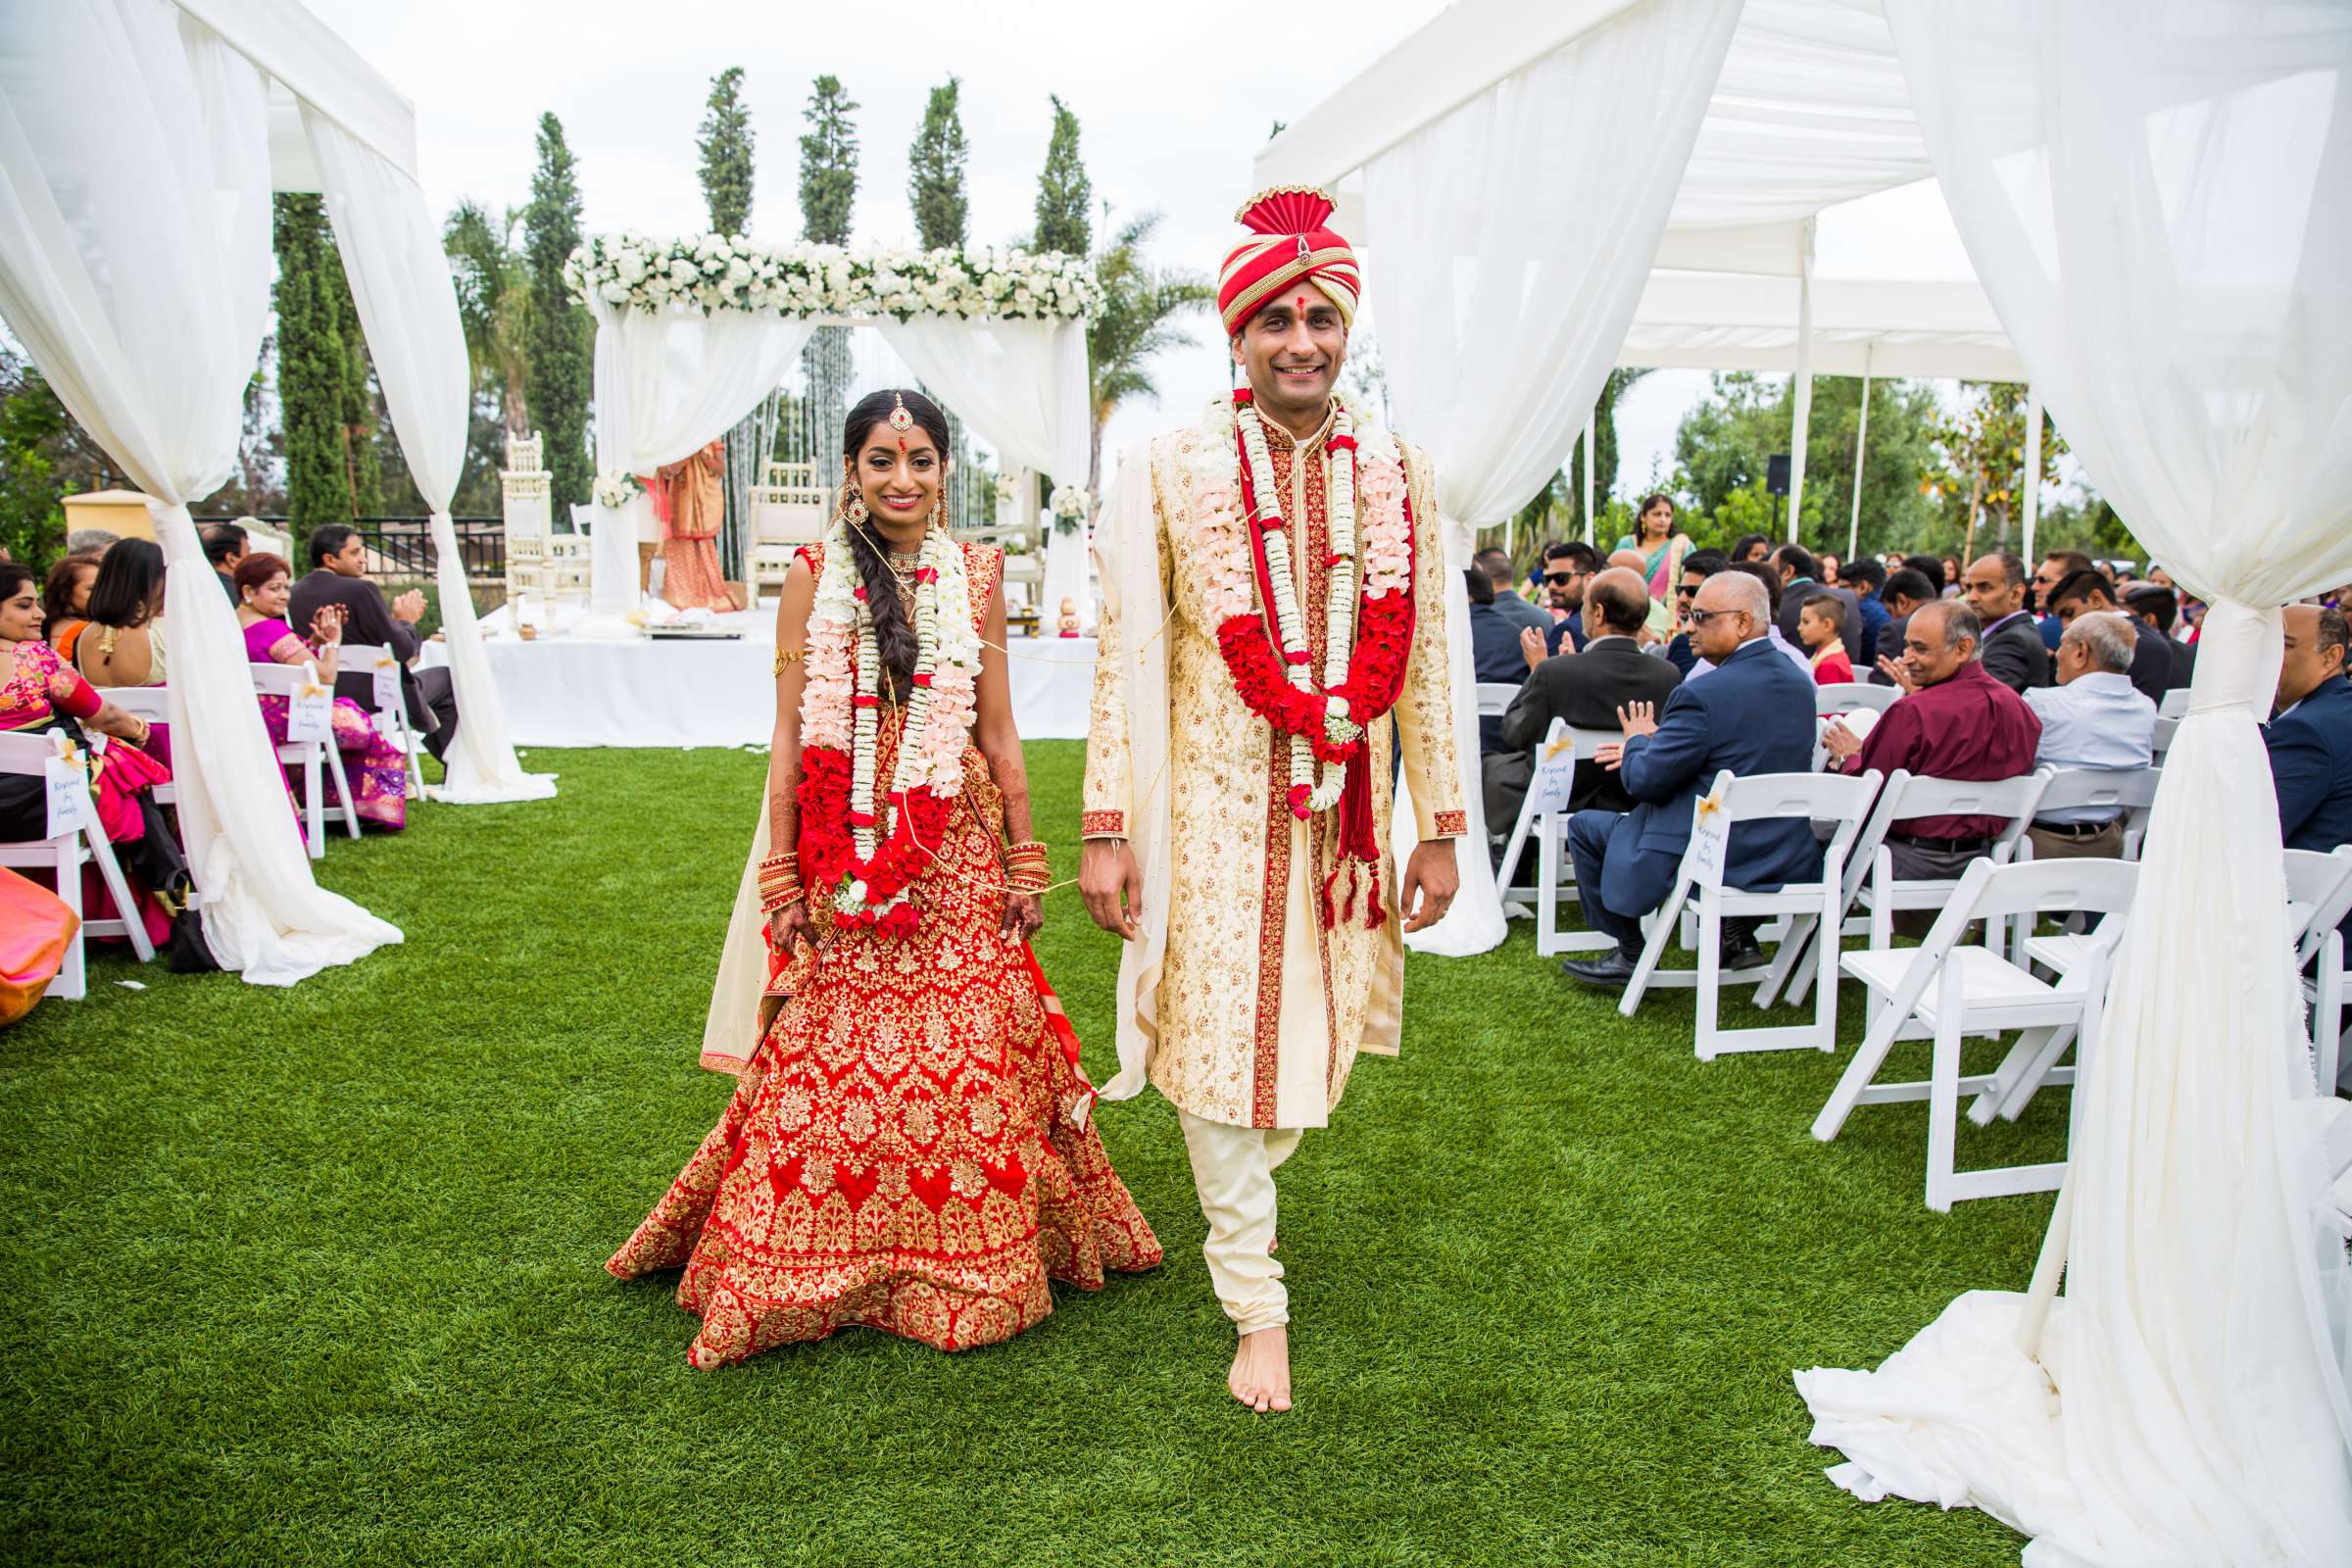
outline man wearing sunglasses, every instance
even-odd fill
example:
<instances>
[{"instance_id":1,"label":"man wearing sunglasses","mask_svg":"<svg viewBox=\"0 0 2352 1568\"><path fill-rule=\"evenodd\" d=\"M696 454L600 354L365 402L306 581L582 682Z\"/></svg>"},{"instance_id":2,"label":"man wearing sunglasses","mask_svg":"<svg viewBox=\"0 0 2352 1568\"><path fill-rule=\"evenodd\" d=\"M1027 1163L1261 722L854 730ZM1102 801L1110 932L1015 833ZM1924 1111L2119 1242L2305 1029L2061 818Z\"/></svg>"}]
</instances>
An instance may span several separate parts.
<instances>
[{"instance_id":1,"label":"man wearing sunglasses","mask_svg":"<svg viewBox=\"0 0 2352 1568\"><path fill-rule=\"evenodd\" d=\"M1596 549L1578 540L1546 547L1542 591L1554 622L1546 634L1546 654L1557 655L1564 646L1580 651L1589 641L1583 615L1587 592L1592 576L1601 568Z\"/></svg>"},{"instance_id":2,"label":"man wearing sunglasses","mask_svg":"<svg viewBox=\"0 0 2352 1568\"><path fill-rule=\"evenodd\" d=\"M1697 591L1690 617L1692 648L1715 666L1706 679L1683 682L1658 711L1640 702L1619 710L1624 742L1597 748L1595 760L1614 771L1636 805L1630 812L1585 809L1570 817L1567 837L1587 922L1617 942L1617 951L1592 959L1564 961L1562 972L1585 984L1621 989L1632 977L1643 939L1640 921L1670 894L1691 832L1694 803L1723 768L1740 775L1810 771L1815 737L1813 688L1808 675L1779 654L1767 637L1772 604L1763 582L1743 572L1727 570L1707 578ZM1820 875L1821 846L1801 820L1759 820L1732 829L1724 877L1726 884L1764 891ZM1750 968L1764 961L1752 919L1724 920L1722 961L1726 969Z\"/></svg>"},{"instance_id":3,"label":"man wearing sunglasses","mask_svg":"<svg viewBox=\"0 0 2352 1568\"><path fill-rule=\"evenodd\" d=\"M1665 647L1664 657L1681 677L1689 677L1699 657L1692 646L1690 617L1699 588L1707 578L1729 568L1728 559L1719 552L1709 550L1694 553L1684 560L1681 579L1674 594L1675 633Z\"/></svg>"}]
</instances>

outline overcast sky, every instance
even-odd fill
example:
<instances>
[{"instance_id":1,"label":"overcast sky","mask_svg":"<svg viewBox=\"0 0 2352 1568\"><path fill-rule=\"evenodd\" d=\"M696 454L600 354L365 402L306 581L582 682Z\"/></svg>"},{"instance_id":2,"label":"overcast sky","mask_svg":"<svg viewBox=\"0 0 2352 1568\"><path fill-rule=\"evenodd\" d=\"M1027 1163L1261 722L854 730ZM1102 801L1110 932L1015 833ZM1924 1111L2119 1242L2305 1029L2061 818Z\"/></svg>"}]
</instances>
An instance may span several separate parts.
<instances>
[{"instance_id":1,"label":"overcast sky","mask_svg":"<svg viewBox=\"0 0 2352 1568\"><path fill-rule=\"evenodd\" d=\"M1083 158L1098 199L1121 214L1155 208L1165 216L1154 258L1208 273L1241 232L1231 215L1251 191L1251 160L1277 121L1294 121L1442 9L1437 0L1366 0L1314 20L1241 0L1200 0L1184 7L1020 7L921 0L876 6L779 5L762 0L305 0L416 105L421 179L437 213L469 196L496 211L527 200L539 114L557 113L577 160L587 232L699 233L707 226L693 142L711 75L741 65L757 139L753 236L781 245L799 237L798 138L812 76L835 74L860 107L857 236L865 242L912 243L905 159L932 85L960 77L973 242L1001 242L1029 231L1055 93L1080 117ZM1230 382L1217 325L1202 313L1194 349L1165 355L1155 371L1163 402L1131 406L1112 421L1107 449L1179 421ZM1618 412L1625 486L1671 467L1674 428L1709 383L1704 371L1662 371L1645 379ZM1884 220L1847 225L1898 255L1872 258L1908 275L1967 275L1954 241L1892 191ZM1824 270L1838 247L1825 227Z\"/></svg>"}]
</instances>

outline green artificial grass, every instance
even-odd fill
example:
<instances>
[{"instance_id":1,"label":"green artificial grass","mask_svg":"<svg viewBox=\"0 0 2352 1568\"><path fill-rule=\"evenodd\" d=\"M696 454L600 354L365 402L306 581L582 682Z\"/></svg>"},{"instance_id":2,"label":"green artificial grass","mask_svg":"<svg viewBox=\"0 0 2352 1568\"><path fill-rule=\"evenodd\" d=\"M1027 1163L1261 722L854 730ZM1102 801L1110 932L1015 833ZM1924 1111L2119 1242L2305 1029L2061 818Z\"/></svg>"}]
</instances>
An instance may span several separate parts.
<instances>
[{"instance_id":1,"label":"green artificial grass","mask_svg":"<svg viewBox=\"0 0 2352 1568\"><path fill-rule=\"evenodd\" d=\"M89 1002L46 1004L0 1039L0 1555L10 1562L883 1564L2014 1564L2019 1538L1981 1513L1857 1502L1825 1481L1790 1368L1876 1365L1965 1289L2024 1285L2049 1199L1974 1200L1943 1216L1924 1208L1925 1104L1862 1107L1831 1146L1806 1131L1845 1057L1791 1053L1694 1060L1690 991L1658 992L1632 1021L1535 956L1527 921L1491 956L1409 961L1404 1055L1363 1058L1331 1130L1310 1135L1281 1176L1298 1409L1253 1418L1222 1387L1232 1344L1198 1252L1202 1234L1173 1110L1152 1095L1101 1111L1108 1149L1168 1251L1163 1267L1091 1296L1057 1288L1055 1316L1006 1345L953 1356L855 1329L709 1376L691 1371L670 1277L620 1285L600 1270L715 1120L732 1082L695 1065L705 1004L764 760L751 753L537 752L564 779L555 803L416 809L407 835L331 843L321 880L403 927L408 943L282 992L100 959ZM1053 894L1038 950L1104 1080L1117 943L1091 927L1073 888ZM1040 822L1074 875L1079 745L1030 747ZM2047 1094L2017 1127L1960 1130L1964 1165L2054 1156L2065 1096ZM1898 1052L1891 1070L1923 1074L1925 1046ZM1859 1037L1859 997L1847 991L1843 1037Z\"/></svg>"}]
</instances>

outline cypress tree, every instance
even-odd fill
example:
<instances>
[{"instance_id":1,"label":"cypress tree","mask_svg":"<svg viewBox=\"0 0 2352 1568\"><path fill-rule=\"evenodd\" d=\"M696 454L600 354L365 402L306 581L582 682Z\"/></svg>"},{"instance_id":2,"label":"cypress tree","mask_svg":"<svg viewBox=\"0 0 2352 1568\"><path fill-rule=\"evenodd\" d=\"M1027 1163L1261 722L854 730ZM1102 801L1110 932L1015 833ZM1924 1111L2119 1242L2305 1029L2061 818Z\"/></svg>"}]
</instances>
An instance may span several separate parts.
<instances>
[{"instance_id":1,"label":"cypress tree","mask_svg":"<svg viewBox=\"0 0 2352 1568\"><path fill-rule=\"evenodd\" d=\"M829 74L816 76L806 116L808 130L801 138L802 161L800 198L804 220L804 238L812 243L846 245L850 238L857 182L858 136L850 117L859 106L849 99L839 79Z\"/></svg>"},{"instance_id":2,"label":"cypress tree","mask_svg":"<svg viewBox=\"0 0 2352 1568\"><path fill-rule=\"evenodd\" d=\"M944 85L931 89L923 122L909 155L908 198L924 249L961 248L967 240L968 202L965 188L966 141L958 110L959 80L952 75Z\"/></svg>"},{"instance_id":3,"label":"cypress tree","mask_svg":"<svg viewBox=\"0 0 2352 1568\"><path fill-rule=\"evenodd\" d=\"M1080 158L1078 119L1056 96L1053 97L1054 118L1046 163L1040 177L1036 208L1035 247L1042 251L1059 251L1084 257L1092 249L1091 185Z\"/></svg>"},{"instance_id":4,"label":"cypress tree","mask_svg":"<svg viewBox=\"0 0 2352 1568\"><path fill-rule=\"evenodd\" d=\"M701 155L700 174L712 231L732 237L748 230L754 192L754 136L748 110L739 97L744 69L730 66L713 78L697 145Z\"/></svg>"},{"instance_id":5,"label":"cypress tree","mask_svg":"<svg viewBox=\"0 0 2352 1568\"><path fill-rule=\"evenodd\" d=\"M299 530L356 515L345 449L347 369L337 294L344 291L325 222L321 197L314 193L283 193L273 197L273 241L278 270L272 301L278 320L279 392L286 439L288 519ZM331 265L336 276L330 287L327 274Z\"/></svg>"},{"instance_id":6,"label":"cypress tree","mask_svg":"<svg viewBox=\"0 0 2352 1568\"><path fill-rule=\"evenodd\" d=\"M528 403L540 425L556 506L589 502L595 471L588 445L587 419L592 384L593 321L585 308L572 299L563 277L565 263L580 241L580 200L572 159L557 116L542 115L537 139L539 161L523 221L530 300Z\"/></svg>"}]
</instances>

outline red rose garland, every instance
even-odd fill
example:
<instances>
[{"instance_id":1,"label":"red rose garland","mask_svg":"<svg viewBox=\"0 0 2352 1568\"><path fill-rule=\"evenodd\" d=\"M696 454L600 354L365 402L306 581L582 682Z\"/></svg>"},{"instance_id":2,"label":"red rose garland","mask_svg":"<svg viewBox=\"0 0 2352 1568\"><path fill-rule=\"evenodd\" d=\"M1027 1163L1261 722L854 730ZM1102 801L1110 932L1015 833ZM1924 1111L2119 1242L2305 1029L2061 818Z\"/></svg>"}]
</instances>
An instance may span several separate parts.
<instances>
[{"instance_id":1,"label":"red rose garland","mask_svg":"<svg viewBox=\"0 0 2352 1568\"><path fill-rule=\"evenodd\" d=\"M1220 651L1242 702L1283 735L1303 737L1321 761L1346 764L1364 749L1362 736L1339 744L1328 739L1326 696L1344 698L1353 722L1364 729L1393 708L1401 690L1414 621L1413 596L1409 587L1376 597L1359 595L1355 639L1346 681L1329 692L1294 686L1265 624L1265 612L1232 616L1216 628ZM1266 522L1259 516L1248 461L1240 463L1240 482L1260 607L1273 603L1266 557ZM1408 489L1401 500L1408 561L1417 546ZM1302 819L1308 814L1302 799L1292 799L1291 808ZM1236 389L1235 402L1248 401L1248 389ZM1357 461L1350 441L1348 460Z\"/></svg>"}]
</instances>

